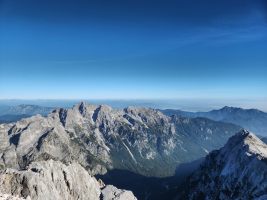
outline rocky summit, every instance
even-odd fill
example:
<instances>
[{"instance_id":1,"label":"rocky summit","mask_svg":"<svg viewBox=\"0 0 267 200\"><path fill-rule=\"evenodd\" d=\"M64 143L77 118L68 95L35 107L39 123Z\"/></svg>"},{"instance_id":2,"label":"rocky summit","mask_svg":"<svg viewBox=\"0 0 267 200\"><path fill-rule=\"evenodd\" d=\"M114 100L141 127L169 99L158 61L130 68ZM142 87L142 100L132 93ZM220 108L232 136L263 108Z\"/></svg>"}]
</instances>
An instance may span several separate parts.
<instances>
[{"instance_id":1,"label":"rocky summit","mask_svg":"<svg viewBox=\"0 0 267 200\"><path fill-rule=\"evenodd\" d=\"M234 200L252 199L263 200L267 199L267 145L253 134L245 130L243 130L231 137L225 146L219 150L214 151L207 156L200 168L193 173L185 184L187 188L183 196L177 199L202 200L211 200L215 199L222 200L229 200L236 199Z\"/></svg>"},{"instance_id":2,"label":"rocky summit","mask_svg":"<svg viewBox=\"0 0 267 200\"><path fill-rule=\"evenodd\" d=\"M99 182L93 177L89 175L87 171L77 163L73 163L66 165L58 161L49 160L48 161L33 162L24 170L5 169L0 176L0 193L4 194L3 198L17 199L52 200L64 200L68 199L75 200L96 200L100 199L109 200L113 199L122 200L136 200L132 192L118 189L116 187L109 185L106 186ZM20 198L16 197L20 196Z\"/></svg>"},{"instance_id":3,"label":"rocky summit","mask_svg":"<svg viewBox=\"0 0 267 200\"><path fill-rule=\"evenodd\" d=\"M130 107L123 109L113 109L106 105L92 105L82 102L69 109L56 109L46 117L39 115L23 119L15 123L4 124L0 124L0 167L4 168L25 169L31 162L51 159L60 161L66 164L70 162L75 161L85 168L91 174L103 174L110 169L123 169L147 176L157 176L157 177L173 175L177 166L181 163L193 161L208 154L212 150L220 147L226 142L228 138L241 129L240 127L235 125L221 122L217 122L203 118L193 118L195 119L174 116L170 117L163 114L157 110L145 108Z\"/></svg>"}]
</instances>

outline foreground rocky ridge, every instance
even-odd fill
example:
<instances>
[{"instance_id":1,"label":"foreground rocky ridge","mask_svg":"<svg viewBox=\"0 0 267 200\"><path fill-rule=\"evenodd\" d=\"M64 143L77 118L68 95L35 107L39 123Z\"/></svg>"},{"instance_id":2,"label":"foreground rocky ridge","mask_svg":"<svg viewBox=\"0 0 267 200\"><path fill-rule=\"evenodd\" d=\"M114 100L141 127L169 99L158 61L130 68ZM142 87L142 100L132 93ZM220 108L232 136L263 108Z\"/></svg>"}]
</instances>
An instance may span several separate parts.
<instances>
[{"instance_id":1,"label":"foreground rocky ridge","mask_svg":"<svg viewBox=\"0 0 267 200\"><path fill-rule=\"evenodd\" d=\"M255 199L262 200L267 199L267 145L265 144L253 134L245 130L244 130L230 138L226 145L219 150L214 151L207 156L204 162L198 170L192 174L185 184L187 188L185 193L177 199L206 200L210 200L214 199L223 200L229 200Z\"/></svg>"},{"instance_id":2,"label":"foreground rocky ridge","mask_svg":"<svg viewBox=\"0 0 267 200\"><path fill-rule=\"evenodd\" d=\"M115 199L122 200L126 199L131 200L136 200L132 192L118 189L116 187L109 185L106 186L99 182L93 177L89 175L87 171L77 163L72 163L65 165L58 161L49 160L47 161L33 162L24 170L5 169L0 175L0 193L12 195L15 200L18 197L35 200L61 200L70 199L74 200L77 199L82 200Z\"/></svg>"},{"instance_id":3,"label":"foreground rocky ridge","mask_svg":"<svg viewBox=\"0 0 267 200\"><path fill-rule=\"evenodd\" d=\"M25 198L22 198L10 195L11 194L0 194L0 200L25 200ZM30 198L27 199L30 200Z\"/></svg>"},{"instance_id":4,"label":"foreground rocky ridge","mask_svg":"<svg viewBox=\"0 0 267 200\"><path fill-rule=\"evenodd\" d=\"M169 117L154 109L129 107L125 109L117 110L105 105L88 105L82 102L71 109L59 109L55 110L46 117L38 115L29 118L23 119L15 123L5 124L0 124L0 167L22 169L29 165L31 162L51 159L61 161L67 163L74 160L83 166L86 170L92 174L101 174L105 173L107 169L124 169L132 171L136 173L148 176L166 176L173 175L178 164L185 162L189 162L205 155L212 150L221 147L228 138L241 128L231 124L216 122L202 118L193 119L173 116Z\"/></svg>"}]
</instances>

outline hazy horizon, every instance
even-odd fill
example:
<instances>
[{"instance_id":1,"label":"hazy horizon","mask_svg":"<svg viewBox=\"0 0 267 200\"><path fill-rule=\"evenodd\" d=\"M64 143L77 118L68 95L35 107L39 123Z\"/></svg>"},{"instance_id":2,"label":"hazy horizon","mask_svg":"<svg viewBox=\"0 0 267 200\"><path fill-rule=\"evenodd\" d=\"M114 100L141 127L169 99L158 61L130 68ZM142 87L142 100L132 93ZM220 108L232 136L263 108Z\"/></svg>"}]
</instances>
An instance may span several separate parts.
<instances>
[{"instance_id":1,"label":"hazy horizon","mask_svg":"<svg viewBox=\"0 0 267 200\"><path fill-rule=\"evenodd\" d=\"M267 112L267 104L265 99L259 100L236 99L237 100L231 99L183 99L178 99L0 99L0 106L6 105L10 106L14 106L23 104L44 106L51 107L71 107L76 104L82 101L93 104L105 104L111 106L115 108L124 108L128 106L132 106L147 107L159 109L178 109L186 111L191 111L195 112L200 111L209 111L215 109L220 109L225 106L234 107L238 107L246 109L258 109Z\"/></svg>"},{"instance_id":2,"label":"hazy horizon","mask_svg":"<svg viewBox=\"0 0 267 200\"><path fill-rule=\"evenodd\" d=\"M74 2L68 0L63 2L58 0L37 1L31 0L0 0L0 95L0 99L88 99L175 99L179 98L196 99L246 99L251 102L260 101L267 98L267 66L267 37L266 2L262 0L254 1L245 0L229 1L184 1L123 1L119 0L98 2L78 0Z\"/></svg>"}]
</instances>

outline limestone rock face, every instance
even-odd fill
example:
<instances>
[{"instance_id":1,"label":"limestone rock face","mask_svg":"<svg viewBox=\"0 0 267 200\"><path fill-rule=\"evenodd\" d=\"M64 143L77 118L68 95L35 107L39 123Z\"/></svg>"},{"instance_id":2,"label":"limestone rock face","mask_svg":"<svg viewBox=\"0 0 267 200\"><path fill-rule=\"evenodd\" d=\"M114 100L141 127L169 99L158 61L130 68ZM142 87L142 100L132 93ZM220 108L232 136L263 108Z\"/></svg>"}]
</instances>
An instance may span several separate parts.
<instances>
[{"instance_id":1,"label":"limestone rock face","mask_svg":"<svg viewBox=\"0 0 267 200\"><path fill-rule=\"evenodd\" d=\"M131 191L118 189L111 185L106 185L100 180L97 181L94 177L90 176L84 168L77 163L73 163L66 165L58 161L49 160L47 161L33 162L24 170L7 169L1 172L0 177L0 200L20 200L24 199L29 200L67 200L65 199L74 200L98 200L103 198L105 200L136 200L136 198Z\"/></svg>"},{"instance_id":2,"label":"limestone rock face","mask_svg":"<svg viewBox=\"0 0 267 200\"><path fill-rule=\"evenodd\" d=\"M10 194L14 196L19 196L25 198L29 197L34 200L62 200L69 199L73 200L77 199L82 200L95 200L99 198L101 192L100 187L96 179L88 174L88 172L78 164L74 163L67 165L65 165L58 161L49 160L49 161L34 162L25 170L20 171L11 169L6 169L0 176L0 192L4 194Z\"/></svg>"},{"instance_id":3,"label":"limestone rock face","mask_svg":"<svg viewBox=\"0 0 267 200\"><path fill-rule=\"evenodd\" d=\"M111 185L107 185L102 191L101 196L102 196L102 200L137 200L137 199L133 194L131 191L124 190L118 189L115 187Z\"/></svg>"},{"instance_id":4,"label":"limestone rock face","mask_svg":"<svg viewBox=\"0 0 267 200\"><path fill-rule=\"evenodd\" d=\"M7 194L0 194L0 200L25 200L24 198L17 197ZM30 197L26 199L27 200L31 200Z\"/></svg>"}]
</instances>

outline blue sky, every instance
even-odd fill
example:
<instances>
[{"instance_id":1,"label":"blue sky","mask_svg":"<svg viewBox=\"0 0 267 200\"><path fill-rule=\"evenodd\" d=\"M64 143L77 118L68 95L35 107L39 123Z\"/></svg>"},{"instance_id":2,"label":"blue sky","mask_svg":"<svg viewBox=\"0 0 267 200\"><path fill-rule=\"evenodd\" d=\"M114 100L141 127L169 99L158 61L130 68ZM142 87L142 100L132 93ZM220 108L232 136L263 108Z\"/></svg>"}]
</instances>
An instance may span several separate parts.
<instances>
[{"instance_id":1,"label":"blue sky","mask_svg":"<svg viewBox=\"0 0 267 200\"><path fill-rule=\"evenodd\" d=\"M0 0L0 99L18 98L23 99L102 99L165 99L179 98L206 99L226 99L267 100L267 5L266 0L180 0L150 1L130 0L100 1L68 0L64 1L54 0Z\"/></svg>"}]
</instances>

